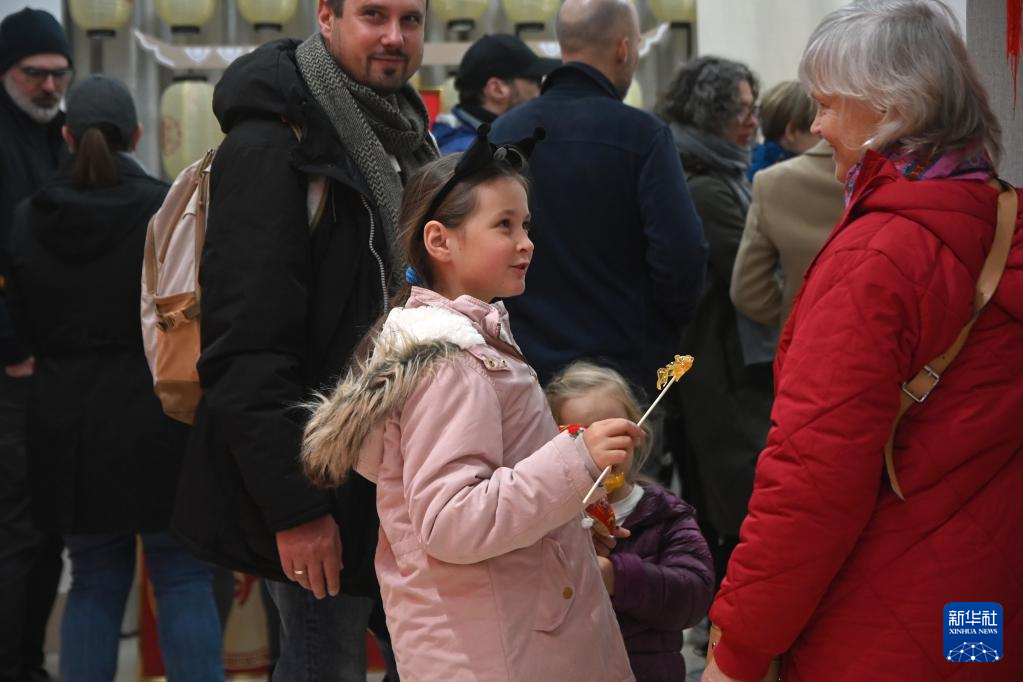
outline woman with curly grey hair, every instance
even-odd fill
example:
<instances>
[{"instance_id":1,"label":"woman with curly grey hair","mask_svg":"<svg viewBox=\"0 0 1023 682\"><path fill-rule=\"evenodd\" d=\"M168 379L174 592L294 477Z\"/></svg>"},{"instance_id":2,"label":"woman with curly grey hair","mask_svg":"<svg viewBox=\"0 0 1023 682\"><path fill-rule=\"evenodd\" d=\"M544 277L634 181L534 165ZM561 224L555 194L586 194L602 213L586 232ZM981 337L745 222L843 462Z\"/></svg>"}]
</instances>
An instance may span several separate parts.
<instances>
[{"instance_id":1,"label":"woman with curly grey hair","mask_svg":"<svg viewBox=\"0 0 1023 682\"><path fill-rule=\"evenodd\" d=\"M810 268L780 342L776 364L777 392L767 447L760 456L748 516L710 616L721 633L703 681L760 680L773 657L780 656L784 680L840 680L1023 679L1023 657L1003 653L1001 645L1023 642L1023 511L1018 498L1023 486L1023 225L1018 191L995 179L1002 132L949 9L937 0L861 0L829 14L811 36L800 66L801 79L820 106L813 127L833 145L838 179L845 183L847 210ZM995 661L982 672L961 662ZM975 612L979 629L962 619Z\"/></svg>"},{"instance_id":2,"label":"woman with curly grey hair","mask_svg":"<svg viewBox=\"0 0 1023 682\"><path fill-rule=\"evenodd\" d=\"M755 461L766 439L773 390L770 364L778 331L759 325L736 311L729 295L732 271L752 194L746 174L758 121L756 103L759 87L757 79L745 64L707 55L683 65L660 102L659 113L668 123L680 154L691 196L702 220L710 251L704 293L683 341L683 349L698 360L680 388L688 451L685 458L686 493L699 511L700 524L713 551L716 573L720 580L732 548L738 543L740 525L752 490Z\"/></svg>"}]
</instances>

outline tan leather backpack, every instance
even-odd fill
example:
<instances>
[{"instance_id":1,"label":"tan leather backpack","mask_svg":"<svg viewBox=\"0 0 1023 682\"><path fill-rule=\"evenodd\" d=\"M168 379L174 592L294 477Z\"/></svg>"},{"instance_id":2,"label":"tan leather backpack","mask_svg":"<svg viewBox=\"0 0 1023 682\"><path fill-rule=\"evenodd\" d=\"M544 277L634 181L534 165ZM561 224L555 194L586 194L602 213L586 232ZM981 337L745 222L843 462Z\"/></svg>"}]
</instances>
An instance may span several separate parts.
<instances>
[{"instance_id":1,"label":"tan leather backpack","mask_svg":"<svg viewBox=\"0 0 1023 682\"><path fill-rule=\"evenodd\" d=\"M145 354L154 380L154 390L168 416L188 424L192 423L202 394L196 365L200 354L200 302L199 269L205 236L209 202L210 170L216 150L211 148L203 157L183 170L174 181L161 207L148 223L142 275L141 318ZM310 175L308 185L307 205L310 231L314 229L323 213L327 198L327 178Z\"/></svg>"}]
</instances>

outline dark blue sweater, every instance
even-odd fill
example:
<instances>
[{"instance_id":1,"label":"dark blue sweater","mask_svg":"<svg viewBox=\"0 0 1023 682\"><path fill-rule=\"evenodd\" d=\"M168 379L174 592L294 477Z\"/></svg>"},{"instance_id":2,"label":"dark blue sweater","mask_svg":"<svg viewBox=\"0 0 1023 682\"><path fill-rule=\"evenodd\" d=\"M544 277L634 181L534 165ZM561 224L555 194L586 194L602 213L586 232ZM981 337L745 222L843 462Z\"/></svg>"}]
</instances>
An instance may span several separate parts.
<instances>
[{"instance_id":1,"label":"dark blue sweater","mask_svg":"<svg viewBox=\"0 0 1023 682\"><path fill-rule=\"evenodd\" d=\"M554 70L545 81L542 95L507 112L496 120L491 136L494 141L516 141L529 135L538 126L546 129L546 139L537 145L530 162L530 197L535 255L527 276L525 294L507 301L515 336L543 383L570 361L583 357L604 360L617 368L638 387L648 392L654 388L657 367L665 365L679 349L681 327L689 320L701 295L707 251L700 222L687 188L678 154L666 124L649 114L624 104L610 81L598 71L581 63L568 63Z\"/></svg>"}]
</instances>

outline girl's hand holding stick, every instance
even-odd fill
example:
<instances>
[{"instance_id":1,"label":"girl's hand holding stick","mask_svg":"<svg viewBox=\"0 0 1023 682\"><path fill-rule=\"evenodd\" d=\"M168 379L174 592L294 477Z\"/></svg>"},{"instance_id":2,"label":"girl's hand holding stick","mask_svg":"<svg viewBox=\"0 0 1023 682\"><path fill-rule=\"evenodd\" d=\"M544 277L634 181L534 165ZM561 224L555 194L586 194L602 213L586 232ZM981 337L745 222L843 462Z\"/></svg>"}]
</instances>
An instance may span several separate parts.
<instances>
[{"instance_id":1,"label":"girl's hand holding stick","mask_svg":"<svg viewBox=\"0 0 1023 682\"><path fill-rule=\"evenodd\" d=\"M680 379L693 366L694 358L689 355L682 356L676 355L674 360L664 367L658 370L656 387L660 393L637 423L640 427L656 407L670 387ZM583 505L587 506L596 490L604 481L613 468L609 464L603 470L583 500Z\"/></svg>"}]
</instances>

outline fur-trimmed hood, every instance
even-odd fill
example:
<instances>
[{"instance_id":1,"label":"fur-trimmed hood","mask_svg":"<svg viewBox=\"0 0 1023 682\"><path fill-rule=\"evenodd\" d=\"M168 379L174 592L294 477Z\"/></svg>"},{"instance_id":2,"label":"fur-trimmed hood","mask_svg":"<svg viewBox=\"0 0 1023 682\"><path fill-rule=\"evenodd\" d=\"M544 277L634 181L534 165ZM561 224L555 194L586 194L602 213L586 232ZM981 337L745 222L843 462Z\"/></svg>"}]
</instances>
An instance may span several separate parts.
<instances>
[{"instance_id":1,"label":"fur-trimmed hood","mask_svg":"<svg viewBox=\"0 0 1023 682\"><path fill-rule=\"evenodd\" d=\"M405 307L392 309L373 341L369 360L354 367L342 378L331 396L321 396L306 427L302 453L303 464L307 475L317 485L332 487L341 484L359 461L360 453L379 450L381 445L371 434L390 412L402 405L421 379L429 375L437 363L452 361L463 351L492 344L522 355L510 334L507 312L502 303L489 304L466 295L452 301L433 291L414 287Z\"/></svg>"}]
</instances>

